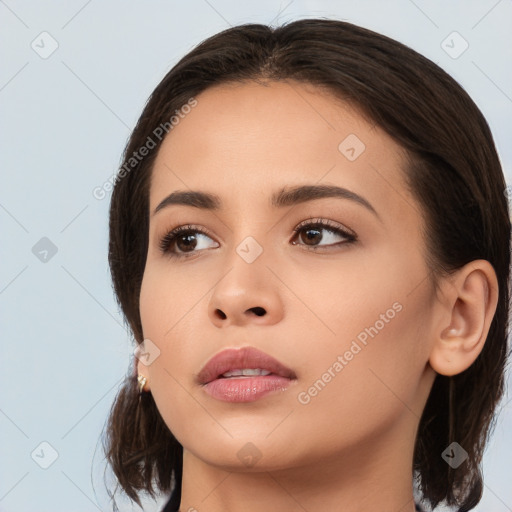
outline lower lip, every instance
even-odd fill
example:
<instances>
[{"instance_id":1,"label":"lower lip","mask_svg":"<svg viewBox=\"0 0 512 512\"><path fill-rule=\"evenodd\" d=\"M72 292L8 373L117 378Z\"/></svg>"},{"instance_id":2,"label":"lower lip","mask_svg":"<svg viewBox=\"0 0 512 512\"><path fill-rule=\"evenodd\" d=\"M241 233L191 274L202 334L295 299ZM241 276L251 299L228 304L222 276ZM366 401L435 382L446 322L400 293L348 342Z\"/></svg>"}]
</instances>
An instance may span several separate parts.
<instances>
[{"instance_id":1,"label":"lower lip","mask_svg":"<svg viewBox=\"0 0 512 512\"><path fill-rule=\"evenodd\" d=\"M204 387L205 391L214 398L222 401L231 402L252 402L258 400L268 394L273 392L286 390L292 381L291 379L275 375L267 376L242 377L228 378L220 378L207 383Z\"/></svg>"}]
</instances>

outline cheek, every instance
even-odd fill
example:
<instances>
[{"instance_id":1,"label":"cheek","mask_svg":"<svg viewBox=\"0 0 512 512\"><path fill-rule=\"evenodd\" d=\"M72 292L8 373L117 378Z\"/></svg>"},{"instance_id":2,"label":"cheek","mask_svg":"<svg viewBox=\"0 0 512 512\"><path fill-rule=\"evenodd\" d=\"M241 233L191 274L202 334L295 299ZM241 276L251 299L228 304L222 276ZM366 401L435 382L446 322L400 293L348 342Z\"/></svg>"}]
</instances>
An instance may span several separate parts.
<instances>
[{"instance_id":1,"label":"cheek","mask_svg":"<svg viewBox=\"0 0 512 512\"><path fill-rule=\"evenodd\" d=\"M159 354L146 369L153 397L160 413L166 424L180 442L185 438L189 422L195 418L204 427L207 420L203 411L193 399L188 391L192 380L192 368L188 366L185 372L183 361L190 361L193 350L191 340L197 339L196 333L191 331L194 327L194 307L201 307L198 302L206 290L201 291L196 284L189 287L167 269L153 265L146 268L142 283L140 297L140 311L144 337L150 340L159 349ZM181 289L186 289L187 293L182 293ZM212 429L216 426L211 424Z\"/></svg>"},{"instance_id":2,"label":"cheek","mask_svg":"<svg viewBox=\"0 0 512 512\"><path fill-rule=\"evenodd\" d=\"M321 429L329 441L343 444L345 440L360 441L392 425L403 415L422 416L421 404L416 403L419 383L428 361L429 346L428 339L429 327L428 323L429 313L426 309L427 295L418 291L409 295L395 286L391 298L384 287L379 293L376 288L366 301L363 294L352 298L351 303L347 303L347 309L331 317L332 326L337 332L337 342L322 347L321 352L318 347L308 350L309 365L305 370L301 389L297 399L303 408L299 411L310 431Z\"/></svg>"},{"instance_id":3,"label":"cheek","mask_svg":"<svg viewBox=\"0 0 512 512\"><path fill-rule=\"evenodd\" d=\"M303 368L300 393L296 398L303 408L299 410L311 430L321 428L330 439L339 435L339 429L349 436L358 436L390 421L402 412L421 415L414 402L419 381L427 363L429 350L429 289L425 286L413 287L414 283L421 282L424 276L422 262L397 264L396 259L394 265L384 259L383 264L367 270L364 281L359 275L347 273L335 278L319 278L318 287L300 292L307 293L308 305L329 329L329 333L318 321L320 332L328 333L302 345L303 357L307 364Z\"/></svg>"},{"instance_id":4,"label":"cheek","mask_svg":"<svg viewBox=\"0 0 512 512\"><path fill-rule=\"evenodd\" d=\"M198 300L195 295L194 290L188 289L187 293L180 293L181 287L167 272L155 265L146 268L141 287L140 300L140 311L143 334L145 340L150 340L158 355L147 369L153 394L157 393L162 387L169 388L171 376L176 374L176 370L183 359L187 341L190 337L189 332L193 309ZM182 335L186 332L187 336Z\"/></svg>"},{"instance_id":5,"label":"cheek","mask_svg":"<svg viewBox=\"0 0 512 512\"><path fill-rule=\"evenodd\" d=\"M164 338L172 337L174 328L179 329L183 321L188 322L187 316L197 305L208 289L207 284L204 280L195 276L188 271L180 272L175 272L166 261L160 262L149 262L146 268L141 285L140 302L140 314L145 338L153 338L163 341Z\"/></svg>"}]
</instances>

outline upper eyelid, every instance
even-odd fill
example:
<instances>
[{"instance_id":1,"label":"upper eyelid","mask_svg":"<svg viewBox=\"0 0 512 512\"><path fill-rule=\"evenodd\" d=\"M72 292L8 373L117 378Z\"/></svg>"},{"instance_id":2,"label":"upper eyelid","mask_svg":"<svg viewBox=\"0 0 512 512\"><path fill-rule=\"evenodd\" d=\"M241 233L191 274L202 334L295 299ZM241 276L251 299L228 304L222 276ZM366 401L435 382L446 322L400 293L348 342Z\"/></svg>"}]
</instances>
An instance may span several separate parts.
<instances>
[{"instance_id":1,"label":"upper eyelid","mask_svg":"<svg viewBox=\"0 0 512 512\"><path fill-rule=\"evenodd\" d=\"M350 228L345 225L335 221L326 218L320 217L313 217L300 222L294 229L294 231L306 226L318 224L322 226L322 228L328 230L328 228L336 229L342 231L344 231L353 236L357 238L357 234Z\"/></svg>"},{"instance_id":2,"label":"upper eyelid","mask_svg":"<svg viewBox=\"0 0 512 512\"><path fill-rule=\"evenodd\" d=\"M303 220L296 224L292 231L295 231L300 228L310 225L321 224L322 228L327 230L328 228L337 229L344 231L356 237L357 235L354 230L343 224L324 217L320 217L310 217ZM161 239L173 233L192 231L196 231L202 234L212 237L214 236L208 228L198 224L184 223L185 224L180 224L173 228L165 230L159 238Z\"/></svg>"}]
</instances>

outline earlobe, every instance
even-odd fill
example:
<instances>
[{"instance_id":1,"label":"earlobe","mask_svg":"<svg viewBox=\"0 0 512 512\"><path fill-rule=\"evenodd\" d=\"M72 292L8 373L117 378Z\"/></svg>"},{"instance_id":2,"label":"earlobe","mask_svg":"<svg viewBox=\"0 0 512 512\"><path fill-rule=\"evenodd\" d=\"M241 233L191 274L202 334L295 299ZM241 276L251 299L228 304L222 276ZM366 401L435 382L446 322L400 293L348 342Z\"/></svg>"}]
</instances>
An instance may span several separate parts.
<instances>
[{"instance_id":1,"label":"earlobe","mask_svg":"<svg viewBox=\"0 0 512 512\"><path fill-rule=\"evenodd\" d=\"M498 285L494 268L487 260L476 260L467 264L449 277L442 285L446 299L442 307L442 318L439 323L440 327L436 333L429 360L430 365L437 373L447 376L452 376L462 372L471 366L483 349L496 308L498 299Z\"/></svg>"}]
</instances>

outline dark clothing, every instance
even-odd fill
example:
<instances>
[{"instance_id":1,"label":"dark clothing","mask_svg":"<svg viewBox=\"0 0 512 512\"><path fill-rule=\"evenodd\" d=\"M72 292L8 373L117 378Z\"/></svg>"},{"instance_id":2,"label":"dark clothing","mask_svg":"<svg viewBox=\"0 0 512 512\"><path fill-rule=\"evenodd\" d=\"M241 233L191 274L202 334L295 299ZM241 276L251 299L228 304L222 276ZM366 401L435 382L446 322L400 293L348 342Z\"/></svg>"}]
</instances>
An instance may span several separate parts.
<instances>
[{"instance_id":1,"label":"dark clothing","mask_svg":"<svg viewBox=\"0 0 512 512\"><path fill-rule=\"evenodd\" d=\"M181 499L181 492L172 492L169 500L166 504L164 508L163 507L162 512L178 512L179 510L180 503Z\"/></svg>"}]
</instances>

